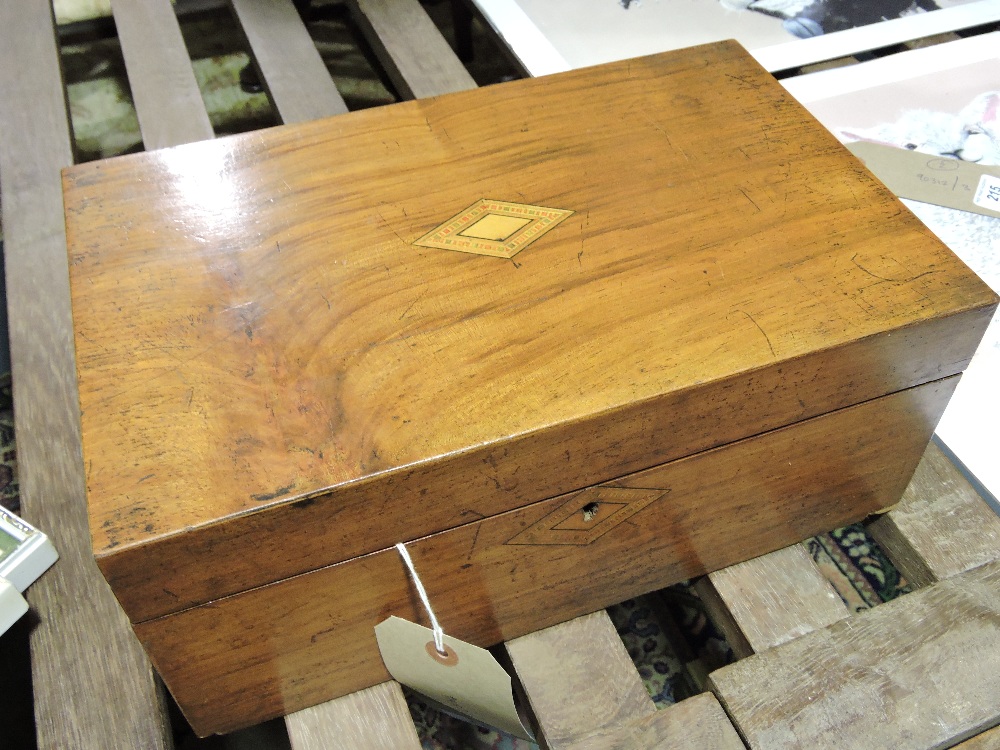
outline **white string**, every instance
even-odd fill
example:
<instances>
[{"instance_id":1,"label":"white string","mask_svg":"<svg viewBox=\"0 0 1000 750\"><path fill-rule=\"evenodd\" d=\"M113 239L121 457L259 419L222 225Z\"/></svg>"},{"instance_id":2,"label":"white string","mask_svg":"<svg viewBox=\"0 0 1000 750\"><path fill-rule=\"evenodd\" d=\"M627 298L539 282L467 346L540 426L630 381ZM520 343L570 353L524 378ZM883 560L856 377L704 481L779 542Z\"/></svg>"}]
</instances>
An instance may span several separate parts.
<instances>
[{"instance_id":1,"label":"white string","mask_svg":"<svg viewBox=\"0 0 1000 750\"><path fill-rule=\"evenodd\" d=\"M396 547L403 559L410 573L417 590L419 596L428 614L432 627L435 646L436 650L442 655L446 654L443 638L443 630L439 624L430 604L426 591L416 571L411 558L404 544L397 542Z\"/></svg>"}]
</instances>

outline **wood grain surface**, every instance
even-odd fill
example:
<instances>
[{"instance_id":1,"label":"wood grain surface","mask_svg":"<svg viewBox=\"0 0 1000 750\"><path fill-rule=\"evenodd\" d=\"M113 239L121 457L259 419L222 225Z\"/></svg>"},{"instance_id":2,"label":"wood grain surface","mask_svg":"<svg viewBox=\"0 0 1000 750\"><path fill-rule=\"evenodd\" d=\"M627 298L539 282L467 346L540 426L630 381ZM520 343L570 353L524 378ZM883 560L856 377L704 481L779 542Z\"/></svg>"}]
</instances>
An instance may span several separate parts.
<instances>
[{"instance_id":1,"label":"wood grain surface","mask_svg":"<svg viewBox=\"0 0 1000 750\"><path fill-rule=\"evenodd\" d=\"M351 6L354 16L400 95L406 98L423 98L453 92L474 89L477 85L418 0L352 0Z\"/></svg>"},{"instance_id":2,"label":"wood grain surface","mask_svg":"<svg viewBox=\"0 0 1000 750\"><path fill-rule=\"evenodd\" d=\"M302 122L347 113L347 107L298 12L290 0L230 0L231 5L252 52L252 59L269 97L284 124Z\"/></svg>"},{"instance_id":3,"label":"wood grain surface","mask_svg":"<svg viewBox=\"0 0 1000 750\"><path fill-rule=\"evenodd\" d=\"M717 700L711 693L703 693L657 711L623 726L598 730L568 746L566 750L651 750L655 748L669 748L673 750L745 750L745 746Z\"/></svg>"},{"instance_id":4,"label":"wood grain surface","mask_svg":"<svg viewBox=\"0 0 1000 750\"><path fill-rule=\"evenodd\" d=\"M147 151L214 138L214 133L173 8L169 0L115 0L112 8L118 36L130 83L130 89L138 118L144 147Z\"/></svg>"},{"instance_id":5,"label":"wood grain surface","mask_svg":"<svg viewBox=\"0 0 1000 750\"><path fill-rule=\"evenodd\" d=\"M357 6L351 7L369 42L381 53L380 58L392 73L398 87L401 80L407 83L400 91L418 92L421 97L476 87L473 81L421 7L396 2L394 14L380 14L381 7L367 6L368 16ZM411 738L412 721L398 684L384 683L379 686L286 716L286 725L295 750L329 746L341 737L349 738L348 744L361 748L372 742L401 748L418 745L415 736ZM376 33L375 22L379 24L378 31L389 35L384 39ZM248 10L253 10L253 3L241 3ZM292 122L291 115L283 116L283 122Z\"/></svg>"},{"instance_id":6,"label":"wood grain surface","mask_svg":"<svg viewBox=\"0 0 1000 750\"><path fill-rule=\"evenodd\" d=\"M298 711L286 720L292 750L327 750L331 748L342 748L354 750L418 750L421 746L400 685L390 681L350 694L329 702Z\"/></svg>"},{"instance_id":7,"label":"wood grain surface","mask_svg":"<svg viewBox=\"0 0 1000 750\"><path fill-rule=\"evenodd\" d=\"M656 708L607 613L602 610L506 642L505 647L528 698L546 745L553 749L568 746L581 737L601 728L614 728L657 712Z\"/></svg>"},{"instance_id":8,"label":"wood grain surface","mask_svg":"<svg viewBox=\"0 0 1000 750\"><path fill-rule=\"evenodd\" d=\"M468 92L75 168L66 174L66 197L92 531L101 566L133 621L155 617L516 508L963 370L989 318L996 297L734 44L724 44ZM411 246L412 242L483 196L571 210L575 214L511 260ZM566 127L585 112L588 128Z\"/></svg>"},{"instance_id":9,"label":"wood grain surface","mask_svg":"<svg viewBox=\"0 0 1000 750\"><path fill-rule=\"evenodd\" d=\"M790 748L892 747L900 750L947 747L1000 721L1000 563L991 563L950 578L713 672L713 688L750 747L771 750Z\"/></svg>"},{"instance_id":10,"label":"wood grain surface","mask_svg":"<svg viewBox=\"0 0 1000 750\"><path fill-rule=\"evenodd\" d=\"M884 507L886 497L901 493L958 378L952 377L628 476L599 487L561 496L414 541L407 544L443 628L452 636L483 646L496 644L643 593L769 552ZM308 706L387 680L372 628L391 614L425 624L425 615L396 550L392 548L136 625L135 629L191 723L200 732L224 731ZM635 500L642 508L632 515L621 515L617 505ZM596 500L596 514L588 523L585 509Z\"/></svg>"},{"instance_id":11,"label":"wood grain surface","mask_svg":"<svg viewBox=\"0 0 1000 750\"><path fill-rule=\"evenodd\" d=\"M978 494L957 468L935 443L931 442L903 496L903 500L897 508L881 516L868 525L869 531L890 556L896 566L911 583L918 586L927 585L1000 558L1000 519Z\"/></svg>"},{"instance_id":12,"label":"wood grain surface","mask_svg":"<svg viewBox=\"0 0 1000 750\"><path fill-rule=\"evenodd\" d=\"M93 560L85 503L60 176L60 169L73 163L69 128L50 3L44 0L0 4L0 31L6 64L0 67L0 99L4 106L0 140L0 190L3 206L4 249L20 499L23 516L50 536L61 559L30 587L32 685L4 685L3 690L26 690L33 696L38 749L129 747L159 749L172 745L161 692L147 659Z\"/></svg>"},{"instance_id":13,"label":"wood grain surface","mask_svg":"<svg viewBox=\"0 0 1000 750\"><path fill-rule=\"evenodd\" d=\"M797 544L714 572L697 582L695 587L713 620L721 629L737 658L744 658L840 620L850 614L840 597L817 567L805 547Z\"/></svg>"}]
</instances>

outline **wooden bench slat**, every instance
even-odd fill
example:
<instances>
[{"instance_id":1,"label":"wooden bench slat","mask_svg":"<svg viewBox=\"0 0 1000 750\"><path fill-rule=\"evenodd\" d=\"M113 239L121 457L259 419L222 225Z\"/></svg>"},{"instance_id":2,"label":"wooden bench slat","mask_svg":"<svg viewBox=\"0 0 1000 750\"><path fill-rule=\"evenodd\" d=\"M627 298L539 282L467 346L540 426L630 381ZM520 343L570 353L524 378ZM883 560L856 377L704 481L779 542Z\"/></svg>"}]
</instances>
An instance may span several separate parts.
<instances>
[{"instance_id":1,"label":"wooden bench slat","mask_svg":"<svg viewBox=\"0 0 1000 750\"><path fill-rule=\"evenodd\" d=\"M849 610L826 578L822 574L803 545L795 545L712 573L699 580L695 586L713 620L727 638L737 658L743 658L831 624L849 615Z\"/></svg>"},{"instance_id":2,"label":"wooden bench slat","mask_svg":"<svg viewBox=\"0 0 1000 750\"><path fill-rule=\"evenodd\" d=\"M711 674L710 683L750 748L793 748L890 747L900 750L949 746L1000 720L1000 599L1000 561L960 574L721 669Z\"/></svg>"},{"instance_id":3,"label":"wooden bench slat","mask_svg":"<svg viewBox=\"0 0 1000 750\"><path fill-rule=\"evenodd\" d=\"M144 145L146 151L212 138L214 134L170 0L114 0L112 9L130 84Z\"/></svg>"},{"instance_id":4,"label":"wooden bench slat","mask_svg":"<svg viewBox=\"0 0 1000 750\"><path fill-rule=\"evenodd\" d=\"M907 579L916 586L925 586L1000 558L1000 520L941 449L932 441L925 453L899 505L869 524L868 530Z\"/></svg>"},{"instance_id":5,"label":"wooden bench slat","mask_svg":"<svg viewBox=\"0 0 1000 750\"><path fill-rule=\"evenodd\" d=\"M656 709L607 613L600 611L509 641L505 645L548 746L552 748L563 747L598 729L615 727L654 713Z\"/></svg>"},{"instance_id":6,"label":"wooden bench slat","mask_svg":"<svg viewBox=\"0 0 1000 750\"><path fill-rule=\"evenodd\" d=\"M704 693L657 711L616 729L597 731L572 744L571 750L649 750L668 747L672 750L745 750L745 746L714 695L710 693Z\"/></svg>"},{"instance_id":7,"label":"wooden bench slat","mask_svg":"<svg viewBox=\"0 0 1000 750\"><path fill-rule=\"evenodd\" d=\"M420 98L476 88L477 85L443 36L417 0L352 0L352 10L358 23L400 95L409 98Z\"/></svg>"},{"instance_id":8,"label":"wooden bench slat","mask_svg":"<svg viewBox=\"0 0 1000 750\"><path fill-rule=\"evenodd\" d=\"M18 64L0 66L0 99L4 107L4 122L0 132L0 188L3 203L8 304L11 310L10 335L21 503L25 517L49 534L62 558L26 592L37 622L30 635L38 748L101 748L111 743L122 747L169 748L170 736L159 690L150 665L93 561L84 494L60 170L73 160L58 54L53 33L51 5L46 0L0 3L5 58Z\"/></svg>"},{"instance_id":9,"label":"wooden bench slat","mask_svg":"<svg viewBox=\"0 0 1000 750\"><path fill-rule=\"evenodd\" d=\"M380 750L384 748L419 750L420 744L401 688L398 683L389 681L317 706L288 715L285 720L293 750L323 750L334 747L351 748L355 750Z\"/></svg>"},{"instance_id":10,"label":"wooden bench slat","mask_svg":"<svg viewBox=\"0 0 1000 750\"><path fill-rule=\"evenodd\" d=\"M347 112L347 107L301 18L290 0L229 0L252 51L252 58L265 88L283 123L287 124L323 118Z\"/></svg>"}]
</instances>

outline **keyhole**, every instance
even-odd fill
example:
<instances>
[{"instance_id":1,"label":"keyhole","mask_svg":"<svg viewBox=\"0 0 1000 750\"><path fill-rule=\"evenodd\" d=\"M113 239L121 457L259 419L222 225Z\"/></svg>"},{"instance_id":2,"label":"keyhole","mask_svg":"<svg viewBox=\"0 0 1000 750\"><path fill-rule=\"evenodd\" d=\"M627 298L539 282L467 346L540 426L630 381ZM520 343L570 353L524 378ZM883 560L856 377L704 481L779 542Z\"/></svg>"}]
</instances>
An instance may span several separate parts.
<instances>
[{"instance_id":1,"label":"keyhole","mask_svg":"<svg viewBox=\"0 0 1000 750\"><path fill-rule=\"evenodd\" d=\"M592 521L596 517L599 507L599 502L591 502L582 507L583 519L586 522Z\"/></svg>"}]
</instances>

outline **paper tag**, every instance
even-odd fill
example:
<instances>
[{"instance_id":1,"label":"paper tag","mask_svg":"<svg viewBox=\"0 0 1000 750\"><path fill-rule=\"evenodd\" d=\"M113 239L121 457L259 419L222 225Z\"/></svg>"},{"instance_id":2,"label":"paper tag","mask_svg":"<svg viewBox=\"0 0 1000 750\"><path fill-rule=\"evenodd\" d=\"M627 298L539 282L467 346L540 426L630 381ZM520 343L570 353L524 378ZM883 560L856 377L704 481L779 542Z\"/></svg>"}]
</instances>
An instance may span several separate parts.
<instances>
[{"instance_id":1,"label":"paper tag","mask_svg":"<svg viewBox=\"0 0 1000 750\"><path fill-rule=\"evenodd\" d=\"M521 721L514 701L510 676L488 651L445 635L446 657L436 653L432 630L400 618L392 616L375 627L375 633L384 663L394 679L450 709L475 721L533 742L534 738Z\"/></svg>"},{"instance_id":2,"label":"paper tag","mask_svg":"<svg viewBox=\"0 0 1000 750\"><path fill-rule=\"evenodd\" d=\"M973 200L976 205L996 212L1000 211L1000 179L990 174L984 174L980 177L980 181Z\"/></svg>"},{"instance_id":3,"label":"paper tag","mask_svg":"<svg viewBox=\"0 0 1000 750\"><path fill-rule=\"evenodd\" d=\"M975 163L931 155L866 141L847 143L847 148L864 161L865 165L895 194L899 197L1000 218L1000 167L979 165Z\"/></svg>"}]
</instances>

